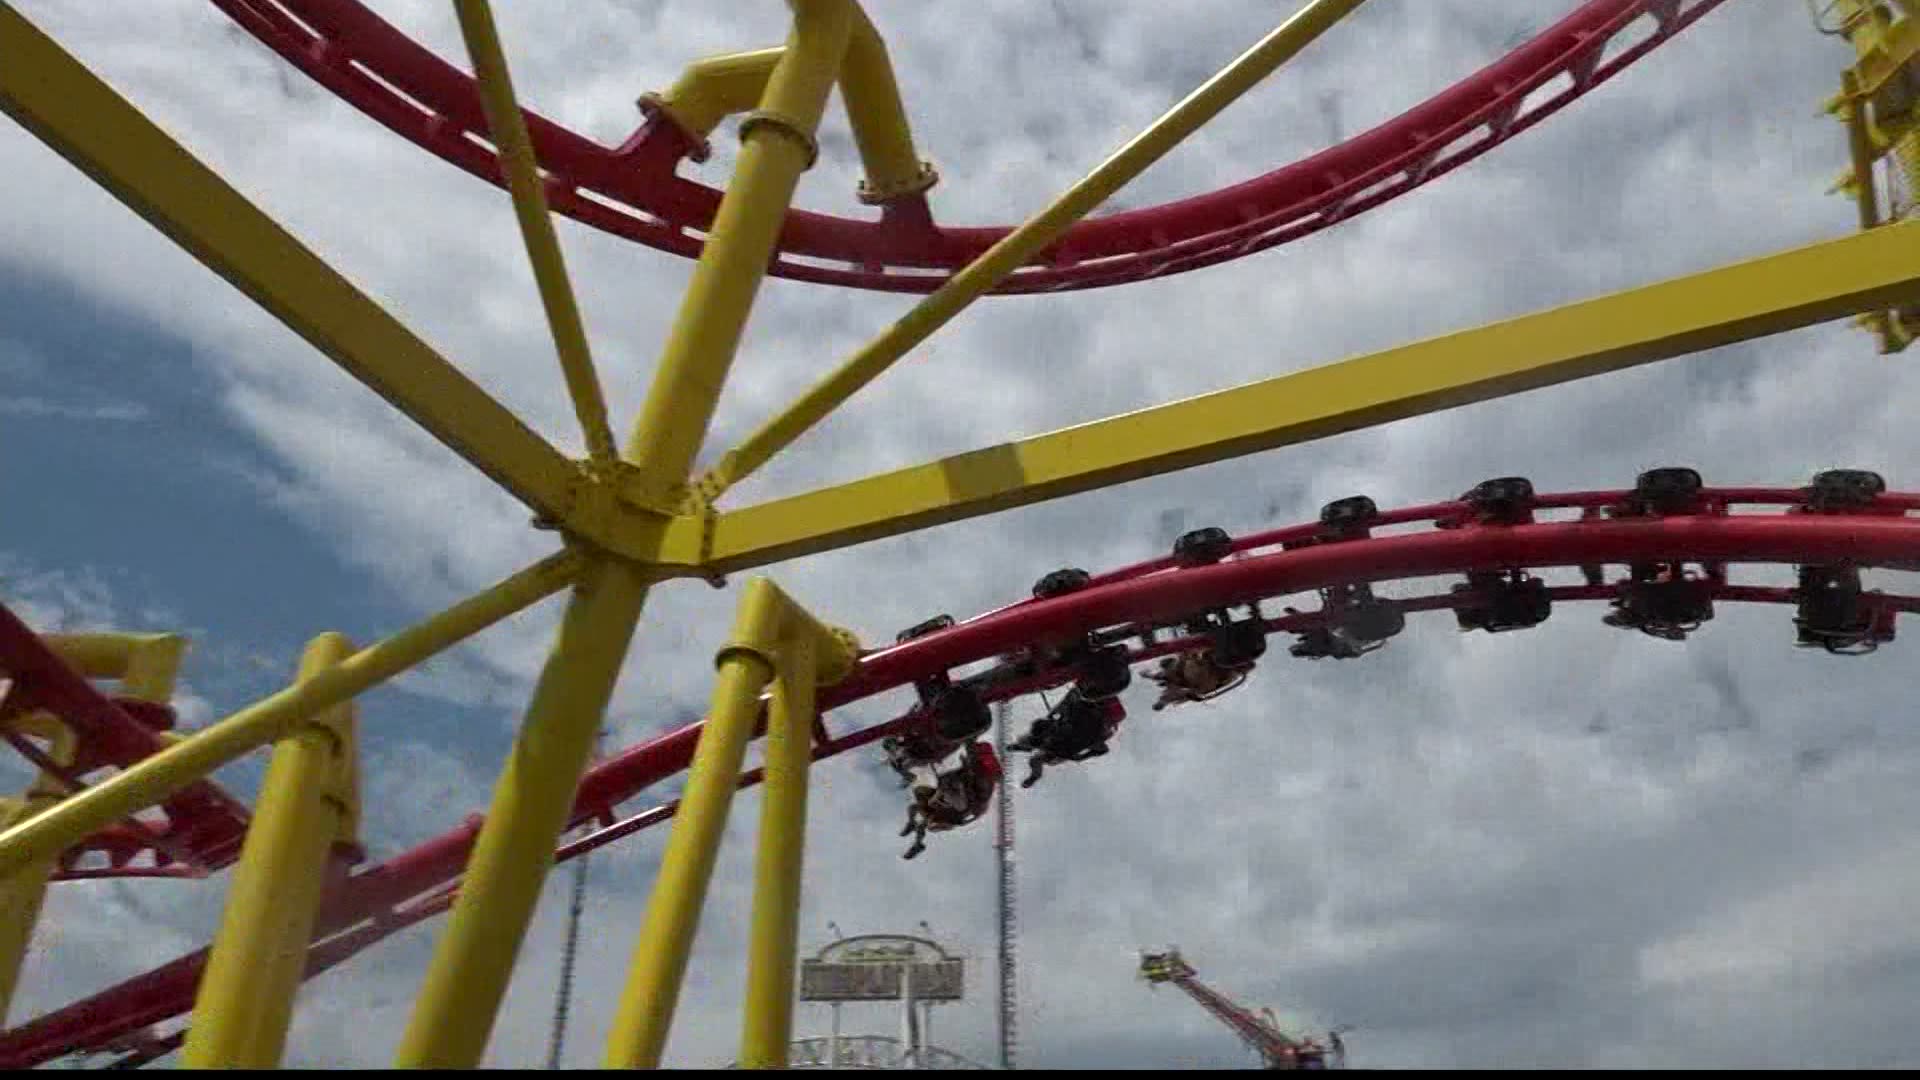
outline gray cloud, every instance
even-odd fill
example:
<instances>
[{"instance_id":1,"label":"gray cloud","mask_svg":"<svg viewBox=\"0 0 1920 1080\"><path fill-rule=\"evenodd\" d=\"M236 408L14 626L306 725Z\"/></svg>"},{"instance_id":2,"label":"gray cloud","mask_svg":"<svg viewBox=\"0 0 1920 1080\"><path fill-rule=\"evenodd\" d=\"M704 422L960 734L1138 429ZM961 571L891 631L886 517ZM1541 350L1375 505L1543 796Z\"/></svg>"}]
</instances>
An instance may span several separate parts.
<instances>
[{"instance_id":1,"label":"gray cloud","mask_svg":"<svg viewBox=\"0 0 1920 1080\"><path fill-rule=\"evenodd\" d=\"M1134 949L1176 942L1226 992L1325 1023L1354 1021L1357 1065L1800 1065L1811 1040L1842 1063L1882 1064L1905 1053L1898 1009L1920 991L1910 921L1892 898L1909 894L1916 740L1904 719L1903 643L1855 664L1793 650L1785 613L1727 611L1684 648L1609 631L1593 609L1567 608L1530 634L1459 638L1443 617L1417 619L1392 649L1350 664L1268 663L1247 690L1211 706L1131 719L1108 759L1052 775L1020 801L1026 1060L1036 1065L1245 1064L1231 1037L1194 1008L1133 981ZM1243 263L1099 293L992 301L966 315L736 494L743 503L1218 388L1847 232L1852 209L1820 192L1846 160L1840 126L1816 114L1846 51L1810 32L1797 5L1729 5L1588 100L1464 170L1341 228ZM940 609L963 615L1002 603L1056 565L1102 566L1157 554L1163 512L1244 531L1362 490L1387 505L1449 495L1486 476L1525 472L1545 489L1621 484L1652 464L1695 463L1713 482L1790 483L1823 466L1871 466L1912 487L1920 381L1836 324L772 568L797 597L876 642ZM26 4L30 16L536 426L573 452L579 446L504 196L425 156L285 71L203 5L182 0L99 15L86 5ZM424 615L546 551L524 513L16 129L0 127L0 251L193 342L233 415L276 461L260 490ZM961 8L875 2L926 154L939 162L941 219L969 223L1029 213L1270 25L1270 4L1090 11L1008 2ZM1460 4L1371 5L1122 195L1134 205L1238 181L1325 145L1328 88L1349 132L1377 124L1488 60L1539 15ZM561 26L536 5L500 5L517 86L533 106L607 142L631 129L636 91L666 85L689 57L780 40L780 5L588 5ZM810 824L806 928L889 929L924 917L984 960L991 940L991 862L983 830L948 838L910 867L895 859L899 798L865 766L826 766ZM382 842L415 840L483 803L521 693L545 657L557 604L487 634L422 694L484 693L500 723L452 748L412 742L368 763ZM770 281L746 337L709 454L741 435L906 308L908 301ZM566 223L560 228L616 416L633 413L687 267ZM655 596L617 698L616 731L630 741L698 712L734 595L682 583ZM389 1057L436 931L423 927L319 981L303 999L292 1061L368 1065ZM696 1065L733 1056L756 798L738 804L670 1059ZM662 838L652 834L599 860L572 1061L595 1062ZM29 972L39 1008L171 955L206 929L197 913L128 949L125 912L92 898L59 915L58 965ZM544 904L490 1053L496 1065L542 1059L561 903ZM412 1L380 10L458 63L460 42L446 5ZM850 213L856 166L842 155L807 175L802 201ZM941 1019L941 1042L988 1058L992 1012L982 1000ZM701 177L724 176L733 140L724 134Z\"/></svg>"}]
</instances>

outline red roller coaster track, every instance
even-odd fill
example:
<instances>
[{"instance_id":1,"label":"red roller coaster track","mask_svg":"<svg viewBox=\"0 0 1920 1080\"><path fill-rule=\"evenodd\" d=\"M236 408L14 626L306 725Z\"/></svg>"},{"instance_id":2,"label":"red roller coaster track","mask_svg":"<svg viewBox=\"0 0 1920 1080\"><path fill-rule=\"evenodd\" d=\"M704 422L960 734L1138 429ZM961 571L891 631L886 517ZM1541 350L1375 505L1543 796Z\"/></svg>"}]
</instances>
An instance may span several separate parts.
<instances>
[{"instance_id":1,"label":"red roller coaster track","mask_svg":"<svg viewBox=\"0 0 1920 1080\"><path fill-rule=\"evenodd\" d=\"M1195 613L1344 584L1459 575L1487 570L1639 565L1664 562L1920 568L1920 494L1880 494L1861 507L1815 510L1804 488L1707 489L1683 512L1597 517L1599 508L1620 506L1630 493L1615 491L1537 496L1517 524L1484 519L1464 500L1382 513L1370 522L1371 534L1331 540L1317 523L1244 536L1232 544L1237 557L1191 568L1160 558L1101 574L1077 592L1055 598L1026 600L862 657L853 676L820 692L824 711L980 661L1006 656L1038 642L1066 642L1096 633L1116 642L1136 637L1148 626L1176 625ZM448 908L481 821L473 816L463 826L340 881L325 901L308 975L338 964L371 944ZM30 1066L72 1052L105 1047L191 1008L204 949L0 1035L0 1066ZM559 849L563 861L668 819L675 807L659 806L614 823L614 807L688 767L702 727L698 722L613 755L583 778L572 823L600 819L608 825ZM1062 665L1026 672L1006 664L973 679L983 701L1006 699L1073 681L1076 672ZM864 730L823 738L813 756L829 758L925 721L917 710ZM1784 604L1797 602L1793 589L1713 581L1704 586L1716 600ZM1448 610L1475 602L1474 593L1449 591L1388 601L1403 611ZM1551 587L1553 602L1616 599L1624 582ZM1200 637L1179 637L1129 649L1134 663L1203 645ZM1324 622L1324 611L1265 619L1268 633L1299 632ZM1886 613L1920 612L1920 597L1873 593L1870 602Z\"/></svg>"},{"instance_id":2,"label":"red roller coaster track","mask_svg":"<svg viewBox=\"0 0 1920 1080\"><path fill-rule=\"evenodd\" d=\"M1302 237L1395 198L1480 156L1600 85L1719 5L1721 0L1590 0L1512 52L1405 113L1331 148L1237 185L1202 195L1077 223L1034 265L1015 271L996 292L1023 293L1086 289L1168 276L1244 257ZM315 81L413 143L484 180L505 186L472 79L353 0L211 0L228 16ZM540 164L549 174L547 196L552 209L598 229L678 255L697 258L719 206L722 192L675 174L696 143L665 119L645 123L618 147L603 146L529 111L526 120ZM888 292L928 293L1010 231L1010 227L936 226L923 194L896 200L874 221L795 210L788 215L771 275ZM1635 21L1651 19L1652 32L1608 55L1609 44L1632 39ZM1538 98L1535 93L1564 77L1565 88Z\"/></svg>"}]
</instances>

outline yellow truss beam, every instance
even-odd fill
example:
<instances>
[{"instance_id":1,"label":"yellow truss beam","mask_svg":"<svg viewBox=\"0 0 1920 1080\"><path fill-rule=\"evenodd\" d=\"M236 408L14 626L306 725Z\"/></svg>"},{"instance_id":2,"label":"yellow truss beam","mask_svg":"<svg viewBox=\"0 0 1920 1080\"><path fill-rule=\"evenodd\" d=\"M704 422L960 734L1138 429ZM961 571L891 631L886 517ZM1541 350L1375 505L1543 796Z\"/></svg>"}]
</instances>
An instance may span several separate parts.
<instances>
[{"instance_id":1,"label":"yellow truss beam","mask_svg":"<svg viewBox=\"0 0 1920 1080\"><path fill-rule=\"evenodd\" d=\"M1757 338L1867 311L1920 302L1920 222L1897 224L1267 380L992 447L708 518L677 518L667 527L660 556L665 563L698 564L706 573L728 573L934 526Z\"/></svg>"},{"instance_id":2,"label":"yellow truss beam","mask_svg":"<svg viewBox=\"0 0 1920 1080\"><path fill-rule=\"evenodd\" d=\"M459 454L546 518L563 519L570 510L579 468L207 167L8 5L0 4L0 108L149 222Z\"/></svg>"}]
</instances>

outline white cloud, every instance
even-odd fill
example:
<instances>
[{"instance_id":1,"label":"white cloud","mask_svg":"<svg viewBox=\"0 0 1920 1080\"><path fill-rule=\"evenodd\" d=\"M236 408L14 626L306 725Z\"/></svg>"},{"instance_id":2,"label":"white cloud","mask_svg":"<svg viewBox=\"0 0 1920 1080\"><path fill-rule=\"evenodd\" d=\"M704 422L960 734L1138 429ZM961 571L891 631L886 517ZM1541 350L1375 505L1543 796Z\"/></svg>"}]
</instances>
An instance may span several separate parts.
<instances>
[{"instance_id":1,"label":"white cloud","mask_svg":"<svg viewBox=\"0 0 1920 1080\"><path fill-rule=\"evenodd\" d=\"M146 419L149 414L146 407L138 403L118 403L98 405L74 405L54 402L38 397L2 397L0 401L0 415L9 415L89 421L137 421Z\"/></svg>"},{"instance_id":2,"label":"white cloud","mask_svg":"<svg viewBox=\"0 0 1920 1080\"><path fill-rule=\"evenodd\" d=\"M1353 664L1269 663L1249 689L1210 708L1136 717L1098 767L1062 771L1020 799L1028 1062L1245 1061L1224 1030L1130 981L1133 948L1175 942L1234 996L1359 1024L1356 1064L1585 1064L1715 1060L1774 1010L1769 1000L1713 1009L1717 983L1692 977L1734 938L1690 938L1706 920L1786 890L1792 853L1819 848L1826 876L1869 883L1820 900L1877 927L1877 853L1913 842L1896 809L1917 747L1897 722L1903 643L1852 667L1791 651L1781 612L1727 613L1683 650L1606 631L1594 611L1569 609L1532 634L1454 640L1444 617L1419 619L1392 649ZM1819 193L1846 159L1840 126L1815 114L1846 51L1810 33L1799 8L1730 4L1588 101L1419 194L1301 243L1228 267L1097 293L992 301L969 313L738 492L743 501L804 489L1848 232L1851 208ZM1242 530L1360 490L1389 505L1456 493L1483 476L1527 472L1545 489L1621 484L1648 465L1694 462L1714 481L1792 483L1818 467L1865 464L1913 487L1920 381L1856 332L1832 325L772 569L800 599L877 641L939 609L963 615L1004 602L1055 565L1102 566L1146 556L1162 509ZM201 3L94 6L27 3L28 15L550 438L577 452L570 415L504 196L423 155L273 61ZM0 127L0 252L187 339L223 391L222 404L276 459L259 489L424 614L545 551L525 514L17 129ZM1191 11L1006 3L965 10L875 2L925 152L941 166L940 217L967 224L1028 213L1266 28L1271 6L1246 2ZM1462 5L1371 5L1123 195L1132 205L1233 182L1317 148L1327 132L1320 92L1334 86L1348 131L1379 122L1488 60L1529 18ZM517 84L528 103L608 142L626 134L638 90L665 85L691 56L779 40L780 5L589 5L560 25L543 6L500 5ZM984 957L991 940L989 858L981 831L949 838L911 866L896 862L897 795L837 762L813 807L806 926L875 929L925 917ZM713 447L738 437L903 310L909 301L770 281L747 333ZM686 265L565 223L561 229L615 417L631 416L686 277ZM619 736L632 740L702 706L734 595L683 582L654 596L616 701ZM295 1060L372 1064L390 1055L433 933L422 929L316 984L303 1007ZM732 1056L754 798L736 815L672 1052L685 1065ZM660 836L604 858L575 1042L580 1063L596 1060ZM483 804L489 779L413 745L368 764L379 816L398 841ZM527 686L544 658L557 604L484 635L435 685L498 701ZM494 1044L495 1063L540 1061L558 920L545 906ZM1875 1027L1874 995L1911 1001L1915 980L1856 971L1807 1005L1866 1062L1905 1036ZM414 2L379 8L458 63L460 43L446 5ZM829 156L802 183L802 202L854 213L849 155ZM978 1059L990 1056L990 1009L977 1004L942 1020L942 1041ZM1860 941L1842 936L1803 944L1850 972ZM1798 1062L1789 1046L1759 1042L1739 1062ZM703 178L724 175L732 137L722 134ZM1778 929L1757 915L1737 923L1742 942ZM1837 842L1794 826L1799 819L1845 828ZM1642 964L1668 974L1649 1001Z\"/></svg>"}]
</instances>

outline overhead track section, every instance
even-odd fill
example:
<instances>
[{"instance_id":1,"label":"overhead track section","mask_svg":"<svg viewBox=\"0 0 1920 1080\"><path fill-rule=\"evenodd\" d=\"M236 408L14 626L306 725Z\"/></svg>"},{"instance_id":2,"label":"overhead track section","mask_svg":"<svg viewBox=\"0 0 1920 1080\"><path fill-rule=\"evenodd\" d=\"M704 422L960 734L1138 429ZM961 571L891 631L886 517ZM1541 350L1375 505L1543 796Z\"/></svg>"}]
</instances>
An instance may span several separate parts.
<instances>
[{"instance_id":1,"label":"overhead track section","mask_svg":"<svg viewBox=\"0 0 1920 1080\"><path fill-rule=\"evenodd\" d=\"M1723 0L1590 0L1515 50L1403 114L1340 144L1237 185L1180 200L1079 222L1031 264L1015 272L994 291L1004 294L1088 289L1168 276L1245 257L1324 229L1446 174L1538 123L1614 76L1718 6ZM211 0L246 30L332 92L415 144L484 180L507 186L473 79L354 0ZM699 156L706 142L656 112L619 146L604 146L527 110L527 129L546 177L550 208L603 231L681 256L698 257L718 210L722 192L676 174L682 159ZM869 291L929 293L1012 231L1012 226L948 227L934 223L923 189L882 202L878 219L858 219L798 210L788 213L770 275Z\"/></svg>"}]
</instances>

